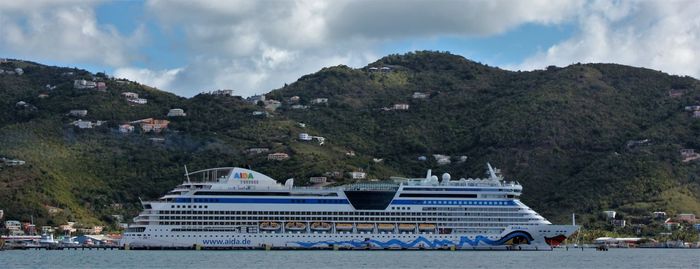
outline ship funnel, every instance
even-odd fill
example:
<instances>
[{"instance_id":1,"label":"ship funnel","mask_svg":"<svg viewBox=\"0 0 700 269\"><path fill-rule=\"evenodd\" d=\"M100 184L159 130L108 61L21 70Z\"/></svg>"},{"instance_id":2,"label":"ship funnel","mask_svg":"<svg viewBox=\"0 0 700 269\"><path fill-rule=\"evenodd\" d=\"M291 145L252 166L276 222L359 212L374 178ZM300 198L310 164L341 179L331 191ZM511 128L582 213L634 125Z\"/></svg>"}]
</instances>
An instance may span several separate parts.
<instances>
[{"instance_id":1,"label":"ship funnel","mask_svg":"<svg viewBox=\"0 0 700 269\"><path fill-rule=\"evenodd\" d=\"M294 178L290 178L286 180L284 185L285 187L290 189L293 188L294 182Z\"/></svg>"},{"instance_id":2,"label":"ship funnel","mask_svg":"<svg viewBox=\"0 0 700 269\"><path fill-rule=\"evenodd\" d=\"M432 174L432 173L431 169L428 169L427 173L425 178L428 179L430 179Z\"/></svg>"}]
</instances>

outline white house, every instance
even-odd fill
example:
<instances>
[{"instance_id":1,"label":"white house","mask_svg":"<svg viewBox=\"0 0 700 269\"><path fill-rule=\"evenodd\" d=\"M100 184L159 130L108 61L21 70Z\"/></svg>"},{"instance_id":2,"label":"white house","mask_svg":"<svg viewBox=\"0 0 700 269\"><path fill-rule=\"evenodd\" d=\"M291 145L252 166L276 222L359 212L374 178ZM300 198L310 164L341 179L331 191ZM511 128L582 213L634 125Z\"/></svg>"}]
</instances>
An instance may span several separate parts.
<instances>
[{"instance_id":1,"label":"white house","mask_svg":"<svg viewBox=\"0 0 700 269\"><path fill-rule=\"evenodd\" d=\"M70 110L68 114L68 115L78 117L85 117L88 113L88 111L86 110Z\"/></svg>"},{"instance_id":2,"label":"white house","mask_svg":"<svg viewBox=\"0 0 700 269\"><path fill-rule=\"evenodd\" d=\"M87 121L78 120L78 121L73 122L73 125L81 129L88 129L93 128L94 125L93 122Z\"/></svg>"},{"instance_id":3,"label":"white house","mask_svg":"<svg viewBox=\"0 0 700 269\"><path fill-rule=\"evenodd\" d=\"M409 109L409 105L407 104L402 103L398 104L394 104L393 107L394 110L407 110Z\"/></svg>"},{"instance_id":4,"label":"white house","mask_svg":"<svg viewBox=\"0 0 700 269\"><path fill-rule=\"evenodd\" d=\"M179 117L186 116L186 114L183 109L177 108L173 109L170 109L167 115L169 117Z\"/></svg>"},{"instance_id":5,"label":"white house","mask_svg":"<svg viewBox=\"0 0 700 269\"><path fill-rule=\"evenodd\" d=\"M128 124L124 124L119 126L119 132L122 133L129 133L133 132L135 127L132 125Z\"/></svg>"},{"instance_id":6,"label":"white house","mask_svg":"<svg viewBox=\"0 0 700 269\"><path fill-rule=\"evenodd\" d=\"M82 79L80 80L75 80L74 83L74 88L77 89L91 89L97 87L97 83L93 81L89 81Z\"/></svg>"},{"instance_id":7,"label":"white house","mask_svg":"<svg viewBox=\"0 0 700 269\"><path fill-rule=\"evenodd\" d=\"M420 92L414 92L412 96L413 99L424 99L428 97L428 94L427 94Z\"/></svg>"},{"instance_id":8,"label":"white house","mask_svg":"<svg viewBox=\"0 0 700 269\"><path fill-rule=\"evenodd\" d=\"M22 68L15 68L14 70L17 75L23 75L24 72Z\"/></svg>"},{"instance_id":9,"label":"white house","mask_svg":"<svg viewBox=\"0 0 700 269\"><path fill-rule=\"evenodd\" d=\"M256 104L260 101L264 101L266 100L265 95L254 95L249 97L245 100L248 101L249 103Z\"/></svg>"},{"instance_id":10,"label":"white house","mask_svg":"<svg viewBox=\"0 0 700 269\"><path fill-rule=\"evenodd\" d=\"M311 104L324 104L328 102L328 98L315 98L310 101Z\"/></svg>"},{"instance_id":11,"label":"white house","mask_svg":"<svg viewBox=\"0 0 700 269\"><path fill-rule=\"evenodd\" d=\"M141 98L134 98L132 99L128 99L129 102L136 104L147 104L147 99Z\"/></svg>"},{"instance_id":12,"label":"white house","mask_svg":"<svg viewBox=\"0 0 700 269\"><path fill-rule=\"evenodd\" d=\"M253 111L252 114L254 116L266 116L269 114L265 111Z\"/></svg>"},{"instance_id":13,"label":"white house","mask_svg":"<svg viewBox=\"0 0 700 269\"><path fill-rule=\"evenodd\" d=\"M233 96L233 90L227 89L221 89L223 90L218 90L212 91L208 94L214 95L223 96Z\"/></svg>"},{"instance_id":14,"label":"white house","mask_svg":"<svg viewBox=\"0 0 700 269\"><path fill-rule=\"evenodd\" d=\"M603 211L603 215L605 215L607 219L614 219L616 215L616 211L609 210L607 211Z\"/></svg>"},{"instance_id":15,"label":"white house","mask_svg":"<svg viewBox=\"0 0 700 269\"><path fill-rule=\"evenodd\" d=\"M349 172L350 177L353 179L364 179L366 178L366 174L365 172L353 171L354 172Z\"/></svg>"},{"instance_id":16,"label":"white house","mask_svg":"<svg viewBox=\"0 0 700 269\"><path fill-rule=\"evenodd\" d=\"M139 98L139 95L137 93L131 92L122 92L121 95L128 99L135 99Z\"/></svg>"},{"instance_id":17,"label":"white house","mask_svg":"<svg viewBox=\"0 0 700 269\"><path fill-rule=\"evenodd\" d=\"M272 111L274 111L281 106L281 102L280 102L276 100L271 99L263 101L265 105L265 109Z\"/></svg>"},{"instance_id":18,"label":"white house","mask_svg":"<svg viewBox=\"0 0 700 269\"><path fill-rule=\"evenodd\" d=\"M313 139L312 138L308 133L300 133L299 136L299 140L305 141L309 141Z\"/></svg>"},{"instance_id":19,"label":"white house","mask_svg":"<svg viewBox=\"0 0 700 269\"><path fill-rule=\"evenodd\" d=\"M319 176L315 177L310 177L309 180L311 183L320 184L318 183L323 183L327 182L327 177L323 176Z\"/></svg>"}]
</instances>

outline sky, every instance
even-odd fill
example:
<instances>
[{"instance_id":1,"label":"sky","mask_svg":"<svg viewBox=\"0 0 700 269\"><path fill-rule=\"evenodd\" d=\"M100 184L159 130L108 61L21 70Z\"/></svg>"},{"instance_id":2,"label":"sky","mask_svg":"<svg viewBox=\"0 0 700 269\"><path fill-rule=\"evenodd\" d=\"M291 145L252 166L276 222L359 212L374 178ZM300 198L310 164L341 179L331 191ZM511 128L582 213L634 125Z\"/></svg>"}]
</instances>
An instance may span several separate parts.
<instances>
[{"instance_id":1,"label":"sky","mask_svg":"<svg viewBox=\"0 0 700 269\"><path fill-rule=\"evenodd\" d=\"M432 1L414 0L256 0L150 0L140 1L26 0L22 1L0 1L0 58L22 59L52 65L82 68L136 81L187 97L217 89L233 89L237 95L247 96L267 92L327 66L343 65L360 68L386 55L421 50L448 51L475 61L509 70L536 70L551 65L564 66L574 63L616 63L659 70L672 74L700 77L700 3L694 0L632 1L606 0L595 1L573 0L436 0Z\"/></svg>"}]
</instances>

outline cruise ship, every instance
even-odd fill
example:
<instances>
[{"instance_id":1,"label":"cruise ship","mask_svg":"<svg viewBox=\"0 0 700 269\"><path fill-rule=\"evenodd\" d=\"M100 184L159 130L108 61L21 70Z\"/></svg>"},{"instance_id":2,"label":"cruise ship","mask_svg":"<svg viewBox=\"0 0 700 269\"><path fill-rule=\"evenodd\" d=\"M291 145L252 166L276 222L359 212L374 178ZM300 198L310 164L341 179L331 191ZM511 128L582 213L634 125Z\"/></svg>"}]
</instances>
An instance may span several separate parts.
<instances>
[{"instance_id":1,"label":"cruise ship","mask_svg":"<svg viewBox=\"0 0 700 269\"><path fill-rule=\"evenodd\" d=\"M551 250L579 229L574 225L554 225L519 200L523 187L515 181L506 181L497 170L488 165L487 178L453 180L449 174L443 174L440 179L429 171L424 178L394 178L385 181L357 183L339 187L294 187L294 179L289 179L283 184L259 172L237 167L215 168L185 174L186 180L156 201L142 201L144 210L136 217L125 232L120 243L127 249L175 249L179 248L210 249L439 249L465 250L480 249L503 250Z\"/></svg>"}]
</instances>

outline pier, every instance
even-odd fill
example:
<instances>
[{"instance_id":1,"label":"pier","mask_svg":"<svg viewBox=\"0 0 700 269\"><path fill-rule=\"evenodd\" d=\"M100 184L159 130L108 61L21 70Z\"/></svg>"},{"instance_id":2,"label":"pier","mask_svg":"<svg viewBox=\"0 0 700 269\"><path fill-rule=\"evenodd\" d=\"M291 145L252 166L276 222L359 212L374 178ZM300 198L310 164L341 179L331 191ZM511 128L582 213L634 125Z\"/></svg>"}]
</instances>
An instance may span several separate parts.
<instances>
[{"instance_id":1,"label":"pier","mask_svg":"<svg viewBox=\"0 0 700 269\"><path fill-rule=\"evenodd\" d=\"M16 246L4 246L9 250L124 250L124 247L120 246L97 245L87 246L44 246L34 245L26 246L18 245Z\"/></svg>"}]
</instances>

